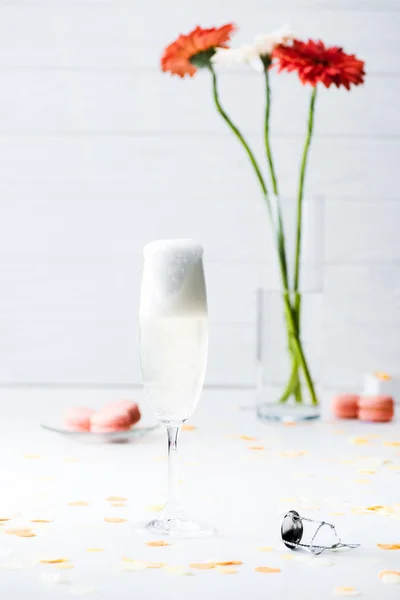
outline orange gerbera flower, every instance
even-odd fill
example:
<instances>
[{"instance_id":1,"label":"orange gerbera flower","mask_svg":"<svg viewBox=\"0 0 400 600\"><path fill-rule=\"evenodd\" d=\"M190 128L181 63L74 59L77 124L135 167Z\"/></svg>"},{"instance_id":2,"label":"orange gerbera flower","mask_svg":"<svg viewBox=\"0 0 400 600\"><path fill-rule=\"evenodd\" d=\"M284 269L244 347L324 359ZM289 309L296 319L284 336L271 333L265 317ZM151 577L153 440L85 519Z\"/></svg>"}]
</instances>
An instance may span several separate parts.
<instances>
[{"instance_id":1,"label":"orange gerbera flower","mask_svg":"<svg viewBox=\"0 0 400 600\"><path fill-rule=\"evenodd\" d=\"M161 65L162 71L177 75L183 78L186 74L191 77L195 74L198 68L206 67L210 65L210 60L214 53L217 47L226 47L231 35L235 29L234 24L227 24L219 28L202 29L198 25L193 31L186 35L180 35L178 39L166 48L161 59Z\"/></svg>"},{"instance_id":2,"label":"orange gerbera flower","mask_svg":"<svg viewBox=\"0 0 400 600\"><path fill-rule=\"evenodd\" d=\"M322 41L310 40L306 43L295 39L291 45L279 45L274 49L273 57L277 62L278 71L297 71L302 84L309 84L314 87L320 82L328 88L333 84L337 87L344 86L348 91L351 85L358 85L363 83L365 74L363 61L357 59L355 55L346 54L341 47L326 47Z\"/></svg>"}]
</instances>

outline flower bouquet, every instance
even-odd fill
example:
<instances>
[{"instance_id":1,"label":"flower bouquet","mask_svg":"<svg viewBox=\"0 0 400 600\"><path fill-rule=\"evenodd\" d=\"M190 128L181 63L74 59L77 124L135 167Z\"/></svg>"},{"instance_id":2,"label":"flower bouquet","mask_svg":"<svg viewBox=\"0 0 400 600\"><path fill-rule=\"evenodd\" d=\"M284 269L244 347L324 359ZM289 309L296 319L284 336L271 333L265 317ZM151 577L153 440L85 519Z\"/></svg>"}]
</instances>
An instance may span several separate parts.
<instances>
[{"instance_id":1,"label":"flower bouquet","mask_svg":"<svg viewBox=\"0 0 400 600\"><path fill-rule=\"evenodd\" d=\"M328 47L321 41L296 39L286 26L272 34L257 36L253 44L233 48L229 46L230 39L235 30L233 23L217 28L204 29L197 27L187 35L182 35L166 48L161 59L161 70L180 77L192 77L200 70L208 71L211 79L212 94L215 108L244 150L259 184L272 228L274 243L278 259L282 293L282 301L286 330L287 348L291 365L288 381L278 399L281 405L290 399L297 404L304 404L302 385L307 388L308 402L315 407L319 404L312 372L304 348L301 335L301 255L303 228L304 190L309 152L313 134L318 87L322 85L328 88L332 86L349 88L362 84L365 76L364 63L354 55L345 53L341 47ZM270 139L271 92L270 78L272 72L280 73L284 71L297 74L301 84L311 87L305 140L300 165L296 202L294 256L288 257L287 242L278 182ZM218 68L245 63L261 73L265 81L265 108L263 132L268 178L263 172L253 150L237 125L232 120L221 103L218 85ZM294 265L291 273L289 264Z\"/></svg>"}]
</instances>

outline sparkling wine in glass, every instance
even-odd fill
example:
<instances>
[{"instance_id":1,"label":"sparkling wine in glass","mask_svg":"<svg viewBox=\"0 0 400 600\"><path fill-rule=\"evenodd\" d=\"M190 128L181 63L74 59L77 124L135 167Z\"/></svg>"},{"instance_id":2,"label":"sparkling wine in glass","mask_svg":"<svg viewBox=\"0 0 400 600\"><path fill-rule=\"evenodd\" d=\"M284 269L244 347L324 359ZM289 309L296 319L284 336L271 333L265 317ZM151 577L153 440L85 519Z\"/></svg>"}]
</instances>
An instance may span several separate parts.
<instances>
[{"instance_id":1,"label":"sparkling wine in glass","mask_svg":"<svg viewBox=\"0 0 400 600\"><path fill-rule=\"evenodd\" d=\"M184 512L179 499L177 480L177 443L181 425L190 417L196 406L202 390L206 366L208 345L208 316L206 290L203 265L203 247L194 240L157 240L145 246L139 315L141 365L144 387L156 417L166 427L168 439L169 485L169 496L163 512L144 527L146 532L179 537L199 537L214 534L214 528L188 518Z\"/></svg>"}]
</instances>

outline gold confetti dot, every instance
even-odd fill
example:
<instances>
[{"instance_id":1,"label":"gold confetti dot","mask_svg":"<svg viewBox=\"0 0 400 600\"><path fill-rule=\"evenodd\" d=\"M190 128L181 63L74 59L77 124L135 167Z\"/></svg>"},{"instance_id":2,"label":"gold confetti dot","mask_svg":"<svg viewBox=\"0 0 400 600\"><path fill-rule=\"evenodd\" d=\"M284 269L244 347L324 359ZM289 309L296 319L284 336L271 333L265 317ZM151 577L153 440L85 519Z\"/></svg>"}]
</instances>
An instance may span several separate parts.
<instances>
[{"instance_id":1,"label":"gold confetti dot","mask_svg":"<svg viewBox=\"0 0 400 600\"><path fill-rule=\"evenodd\" d=\"M207 570L214 569L215 567L215 563L192 563L188 566L190 566L190 568L198 570Z\"/></svg>"},{"instance_id":2,"label":"gold confetti dot","mask_svg":"<svg viewBox=\"0 0 400 600\"><path fill-rule=\"evenodd\" d=\"M400 441L384 441L383 444L384 446L391 447L400 447Z\"/></svg>"},{"instance_id":3,"label":"gold confetti dot","mask_svg":"<svg viewBox=\"0 0 400 600\"><path fill-rule=\"evenodd\" d=\"M68 506L75 507L85 507L89 506L89 503L85 501L73 501L68 503Z\"/></svg>"},{"instance_id":4,"label":"gold confetti dot","mask_svg":"<svg viewBox=\"0 0 400 600\"><path fill-rule=\"evenodd\" d=\"M277 568L273 568L266 566L258 566L260 567L256 567L254 570L259 573L280 573L281 571L281 569Z\"/></svg>"},{"instance_id":5,"label":"gold confetti dot","mask_svg":"<svg viewBox=\"0 0 400 600\"><path fill-rule=\"evenodd\" d=\"M167 564L163 562L147 562L146 564L146 568L151 569L158 569L163 567Z\"/></svg>"},{"instance_id":6,"label":"gold confetti dot","mask_svg":"<svg viewBox=\"0 0 400 600\"><path fill-rule=\"evenodd\" d=\"M354 514L365 515L369 515L373 514L373 512L366 509L360 508L352 508L351 511Z\"/></svg>"},{"instance_id":7,"label":"gold confetti dot","mask_svg":"<svg viewBox=\"0 0 400 600\"><path fill-rule=\"evenodd\" d=\"M371 480L364 478L359 478L361 479L357 479L356 478L355 483L362 485L372 484Z\"/></svg>"},{"instance_id":8,"label":"gold confetti dot","mask_svg":"<svg viewBox=\"0 0 400 600\"><path fill-rule=\"evenodd\" d=\"M377 545L380 549L387 550L400 550L400 543L395 543L397 544L377 544Z\"/></svg>"},{"instance_id":9,"label":"gold confetti dot","mask_svg":"<svg viewBox=\"0 0 400 600\"><path fill-rule=\"evenodd\" d=\"M343 512L337 512L336 511L328 513L332 516L345 516L345 513Z\"/></svg>"},{"instance_id":10,"label":"gold confetti dot","mask_svg":"<svg viewBox=\"0 0 400 600\"><path fill-rule=\"evenodd\" d=\"M106 501L111 502L126 502L127 500L127 498L120 496L110 496L106 498Z\"/></svg>"},{"instance_id":11,"label":"gold confetti dot","mask_svg":"<svg viewBox=\"0 0 400 600\"><path fill-rule=\"evenodd\" d=\"M86 551L90 553L99 553L104 551L104 548L98 547L94 547L90 548L87 548Z\"/></svg>"},{"instance_id":12,"label":"gold confetti dot","mask_svg":"<svg viewBox=\"0 0 400 600\"><path fill-rule=\"evenodd\" d=\"M42 458L42 456L38 454L26 454L25 456L24 454L24 459L31 460L37 460Z\"/></svg>"},{"instance_id":13,"label":"gold confetti dot","mask_svg":"<svg viewBox=\"0 0 400 600\"><path fill-rule=\"evenodd\" d=\"M273 547L267 546L262 546L264 547L259 547L257 550L261 552L268 552L273 551Z\"/></svg>"},{"instance_id":14,"label":"gold confetti dot","mask_svg":"<svg viewBox=\"0 0 400 600\"><path fill-rule=\"evenodd\" d=\"M163 504L158 504L154 505L151 505L147 507L146 506L146 511L151 512L160 512L164 509L165 505Z\"/></svg>"},{"instance_id":15,"label":"gold confetti dot","mask_svg":"<svg viewBox=\"0 0 400 600\"><path fill-rule=\"evenodd\" d=\"M287 560L294 560L294 558L295 558L293 554L285 553L280 555L282 559Z\"/></svg>"},{"instance_id":16,"label":"gold confetti dot","mask_svg":"<svg viewBox=\"0 0 400 600\"><path fill-rule=\"evenodd\" d=\"M11 517L2 517L1 519L0 517L0 522L2 522L3 523L11 520Z\"/></svg>"},{"instance_id":17,"label":"gold confetti dot","mask_svg":"<svg viewBox=\"0 0 400 600\"><path fill-rule=\"evenodd\" d=\"M376 371L373 375L377 378L381 380L387 381L392 379L392 378L388 373L381 371Z\"/></svg>"},{"instance_id":18,"label":"gold confetti dot","mask_svg":"<svg viewBox=\"0 0 400 600\"><path fill-rule=\"evenodd\" d=\"M165 571L169 573L174 574L185 576L192 576L195 574L190 571L184 566L176 565L166 565L164 568Z\"/></svg>"},{"instance_id":19,"label":"gold confetti dot","mask_svg":"<svg viewBox=\"0 0 400 600\"><path fill-rule=\"evenodd\" d=\"M18 536L27 535L33 532L31 528L19 527L14 527L16 528L12 528L5 530L5 533L11 535L20 535Z\"/></svg>"},{"instance_id":20,"label":"gold confetti dot","mask_svg":"<svg viewBox=\"0 0 400 600\"><path fill-rule=\"evenodd\" d=\"M183 424L181 428L182 431L193 431L197 429L197 427L193 425L189 424Z\"/></svg>"},{"instance_id":21,"label":"gold confetti dot","mask_svg":"<svg viewBox=\"0 0 400 600\"><path fill-rule=\"evenodd\" d=\"M127 519L123 518L113 517L105 517L104 520L105 522L112 523L122 523L127 522Z\"/></svg>"},{"instance_id":22,"label":"gold confetti dot","mask_svg":"<svg viewBox=\"0 0 400 600\"><path fill-rule=\"evenodd\" d=\"M361 468L363 469L358 469L358 473L363 474L367 474L371 475L376 473L376 469L369 469Z\"/></svg>"},{"instance_id":23,"label":"gold confetti dot","mask_svg":"<svg viewBox=\"0 0 400 600\"><path fill-rule=\"evenodd\" d=\"M255 445L251 446L248 446L248 449L254 451L264 451L265 449L265 447L260 445L257 446Z\"/></svg>"},{"instance_id":24,"label":"gold confetti dot","mask_svg":"<svg viewBox=\"0 0 400 600\"><path fill-rule=\"evenodd\" d=\"M49 519L34 519L30 520L31 523L44 524L48 523L52 523L53 521Z\"/></svg>"},{"instance_id":25,"label":"gold confetti dot","mask_svg":"<svg viewBox=\"0 0 400 600\"><path fill-rule=\"evenodd\" d=\"M168 541L162 540L157 540L155 541L151 541L145 542L146 545L152 547L163 547L168 546L170 545Z\"/></svg>"},{"instance_id":26,"label":"gold confetti dot","mask_svg":"<svg viewBox=\"0 0 400 600\"><path fill-rule=\"evenodd\" d=\"M381 580L382 582L387 583L393 583L400 584L400 571L385 570L380 572L378 576Z\"/></svg>"},{"instance_id":27,"label":"gold confetti dot","mask_svg":"<svg viewBox=\"0 0 400 600\"><path fill-rule=\"evenodd\" d=\"M114 502L110 503L110 506L115 507L124 507L128 506L124 503L120 502Z\"/></svg>"},{"instance_id":28,"label":"gold confetti dot","mask_svg":"<svg viewBox=\"0 0 400 600\"><path fill-rule=\"evenodd\" d=\"M353 444L358 445L366 445L370 443L369 439L364 437L355 437L357 438L353 438L349 441Z\"/></svg>"},{"instance_id":29,"label":"gold confetti dot","mask_svg":"<svg viewBox=\"0 0 400 600\"><path fill-rule=\"evenodd\" d=\"M257 438L245 435L241 435L240 434L239 439L246 441L256 441L257 439Z\"/></svg>"},{"instance_id":30,"label":"gold confetti dot","mask_svg":"<svg viewBox=\"0 0 400 600\"><path fill-rule=\"evenodd\" d=\"M222 574L236 574L238 573L237 569L236 569L232 567L223 567L217 566L217 571Z\"/></svg>"},{"instance_id":31,"label":"gold confetti dot","mask_svg":"<svg viewBox=\"0 0 400 600\"><path fill-rule=\"evenodd\" d=\"M59 569L73 569L74 567L74 565L70 563L59 563L61 564L56 564L55 567Z\"/></svg>"},{"instance_id":32,"label":"gold confetti dot","mask_svg":"<svg viewBox=\"0 0 400 600\"><path fill-rule=\"evenodd\" d=\"M356 588L352 587L343 586L341 587L337 587L333 590L335 595L350 596L356 596L360 595L360 593Z\"/></svg>"},{"instance_id":33,"label":"gold confetti dot","mask_svg":"<svg viewBox=\"0 0 400 600\"><path fill-rule=\"evenodd\" d=\"M54 564L69 563L69 559L65 558L43 558L45 559L41 559L38 561L42 564Z\"/></svg>"},{"instance_id":34,"label":"gold confetti dot","mask_svg":"<svg viewBox=\"0 0 400 600\"><path fill-rule=\"evenodd\" d=\"M15 535L18 537L25 538L29 538L36 537L36 533L32 532L23 532L14 534Z\"/></svg>"},{"instance_id":35,"label":"gold confetti dot","mask_svg":"<svg viewBox=\"0 0 400 600\"><path fill-rule=\"evenodd\" d=\"M239 566L243 564L243 562L241 561L231 560L233 561L218 561L214 563L212 564L214 564L221 567L232 566Z\"/></svg>"}]
</instances>

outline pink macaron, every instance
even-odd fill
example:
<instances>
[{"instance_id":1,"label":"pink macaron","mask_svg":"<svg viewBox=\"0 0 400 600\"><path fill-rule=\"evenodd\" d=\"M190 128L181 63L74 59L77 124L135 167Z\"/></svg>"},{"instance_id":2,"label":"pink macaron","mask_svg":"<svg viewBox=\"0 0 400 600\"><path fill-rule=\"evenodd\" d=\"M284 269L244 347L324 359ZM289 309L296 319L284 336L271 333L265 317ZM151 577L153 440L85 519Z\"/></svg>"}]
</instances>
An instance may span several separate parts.
<instances>
[{"instance_id":1,"label":"pink macaron","mask_svg":"<svg viewBox=\"0 0 400 600\"><path fill-rule=\"evenodd\" d=\"M102 411L112 410L120 410L128 412L130 416L131 421L131 425L135 424L141 419L141 414L139 409L138 404L131 400L125 399L116 400L109 403L102 408Z\"/></svg>"},{"instance_id":2,"label":"pink macaron","mask_svg":"<svg viewBox=\"0 0 400 600\"><path fill-rule=\"evenodd\" d=\"M394 401L390 396L380 395L373 396L360 396L358 404L358 417L360 421L381 422L386 422L391 421L394 415Z\"/></svg>"},{"instance_id":3,"label":"pink macaron","mask_svg":"<svg viewBox=\"0 0 400 600\"><path fill-rule=\"evenodd\" d=\"M64 417L64 421L65 425L69 430L74 431L89 431L91 427L91 418L95 412L94 410L86 407L71 407L65 412Z\"/></svg>"},{"instance_id":4,"label":"pink macaron","mask_svg":"<svg viewBox=\"0 0 400 600\"><path fill-rule=\"evenodd\" d=\"M354 394L340 394L333 397L332 402L332 411L334 415L338 418L343 419L352 419L357 418L358 414L358 404L359 396Z\"/></svg>"},{"instance_id":5,"label":"pink macaron","mask_svg":"<svg viewBox=\"0 0 400 600\"><path fill-rule=\"evenodd\" d=\"M128 430L132 425L132 421L131 416L126 409L117 407L107 407L92 415L91 420L91 431L97 433L102 433Z\"/></svg>"}]
</instances>

